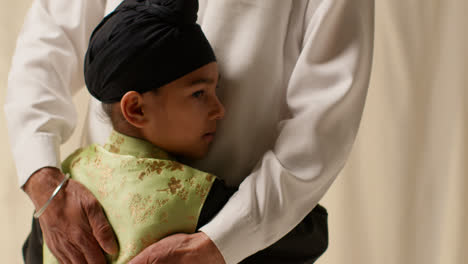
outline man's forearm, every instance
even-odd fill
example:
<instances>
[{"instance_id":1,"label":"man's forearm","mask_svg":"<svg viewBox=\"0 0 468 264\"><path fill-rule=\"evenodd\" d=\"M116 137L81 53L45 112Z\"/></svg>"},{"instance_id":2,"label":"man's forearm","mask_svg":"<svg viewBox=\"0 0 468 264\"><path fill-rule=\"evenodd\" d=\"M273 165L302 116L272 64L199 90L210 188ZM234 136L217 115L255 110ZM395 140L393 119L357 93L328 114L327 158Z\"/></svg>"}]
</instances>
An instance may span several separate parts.
<instances>
[{"instance_id":1,"label":"man's forearm","mask_svg":"<svg viewBox=\"0 0 468 264\"><path fill-rule=\"evenodd\" d=\"M34 0L25 20L24 24L18 39L9 74L7 94L4 108L12 150L20 186L22 186L34 172L43 167L60 167L60 155L59 146L71 136L77 121L77 114L72 102L72 95L83 86L83 59L92 29L104 15L104 6L106 1L82 0L76 1Z\"/></svg>"},{"instance_id":2,"label":"man's forearm","mask_svg":"<svg viewBox=\"0 0 468 264\"><path fill-rule=\"evenodd\" d=\"M337 1L318 1L318 5L309 5L308 17L301 49L287 88L287 103L291 116L281 122L274 147L266 152L254 170L241 184L239 190L211 222L201 228L215 243L224 257L227 263L236 263L248 256L270 245L282 237L303 219L324 195L344 165L358 130L368 86L372 59L373 44L373 21L374 13L372 0L362 0L354 2Z\"/></svg>"}]
</instances>

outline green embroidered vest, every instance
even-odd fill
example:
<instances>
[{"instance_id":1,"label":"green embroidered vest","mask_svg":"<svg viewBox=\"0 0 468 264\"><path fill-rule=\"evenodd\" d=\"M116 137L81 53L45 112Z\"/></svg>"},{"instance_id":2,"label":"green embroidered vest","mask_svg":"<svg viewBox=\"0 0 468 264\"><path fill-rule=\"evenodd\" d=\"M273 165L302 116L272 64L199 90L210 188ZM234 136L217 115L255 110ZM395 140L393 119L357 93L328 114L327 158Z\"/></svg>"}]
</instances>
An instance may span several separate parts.
<instances>
[{"instance_id":1,"label":"green embroidered vest","mask_svg":"<svg viewBox=\"0 0 468 264\"><path fill-rule=\"evenodd\" d=\"M146 141L124 135L113 131L107 144L100 146L95 144L78 150L67 158L62 165L63 173L70 173L71 177L86 186L95 196L102 206L118 240L120 250L118 256L106 256L109 263L126 263L148 246L166 236L176 233L194 233L201 210L215 178L213 175L203 172L177 162L170 155ZM44 243L44 264L59 263Z\"/></svg>"}]
</instances>

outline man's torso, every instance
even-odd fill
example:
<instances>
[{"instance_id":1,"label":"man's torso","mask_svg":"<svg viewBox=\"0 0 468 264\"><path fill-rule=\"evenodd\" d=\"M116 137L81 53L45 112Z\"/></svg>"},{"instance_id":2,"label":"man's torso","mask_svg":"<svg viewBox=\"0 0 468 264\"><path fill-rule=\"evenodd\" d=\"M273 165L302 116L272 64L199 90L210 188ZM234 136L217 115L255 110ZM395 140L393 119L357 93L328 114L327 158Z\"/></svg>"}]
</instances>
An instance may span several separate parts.
<instances>
[{"instance_id":1,"label":"man's torso","mask_svg":"<svg viewBox=\"0 0 468 264\"><path fill-rule=\"evenodd\" d=\"M196 162L187 160L183 162L201 170L212 172L232 186L237 186L251 172L267 151L273 148L283 121L290 118L286 100L289 78L299 55L303 39L304 19L307 1L288 0L274 1L243 1L235 0L213 1L201 0L198 19L217 56L221 77L217 94L226 108L225 118L219 125L216 137L209 153L204 159ZM83 143L86 145L92 143L101 143L107 138L111 129L109 121L97 100L91 99ZM111 12L121 1L107 1L106 13Z\"/></svg>"}]
</instances>

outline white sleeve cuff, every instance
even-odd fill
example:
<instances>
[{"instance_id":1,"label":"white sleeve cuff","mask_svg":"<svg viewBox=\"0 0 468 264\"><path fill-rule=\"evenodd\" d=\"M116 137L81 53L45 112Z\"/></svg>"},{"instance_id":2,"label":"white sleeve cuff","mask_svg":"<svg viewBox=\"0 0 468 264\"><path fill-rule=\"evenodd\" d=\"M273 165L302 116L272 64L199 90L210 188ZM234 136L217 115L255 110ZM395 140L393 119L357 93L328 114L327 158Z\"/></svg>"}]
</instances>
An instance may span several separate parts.
<instances>
[{"instance_id":1,"label":"white sleeve cuff","mask_svg":"<svg viewBox=\"0 0 468 264\"><path fill-rule=\"evenodd\" d=\"M247 206L240 206L243 204L239 201L233 202L231 201L226 204L220 213L207 224L200 228L200 231L204 232L213 242L223 256L226 264L233 264L238 263L248 256L253 254L258 250L254 250L258 247L252 245L249 242L250 238L254 237L258 237L258 227L252 219ZM236 199L237 193L230 199Z\"/></svg>"},{"instance_id":2,"label":"white sleeve cuff","mask_svg":"<svg viewBox=\"0 0 468 264\"><path fill-rule=\"evenodd\" d=\"M18 177L19 185L23 186L32 174L39 169L45 167L56 167L60 169L60 139L56 136L49 134L37 134L32 137L26 139L18 144L13 150L13 157L15 161Z\"/></svg>"}]
</instances>

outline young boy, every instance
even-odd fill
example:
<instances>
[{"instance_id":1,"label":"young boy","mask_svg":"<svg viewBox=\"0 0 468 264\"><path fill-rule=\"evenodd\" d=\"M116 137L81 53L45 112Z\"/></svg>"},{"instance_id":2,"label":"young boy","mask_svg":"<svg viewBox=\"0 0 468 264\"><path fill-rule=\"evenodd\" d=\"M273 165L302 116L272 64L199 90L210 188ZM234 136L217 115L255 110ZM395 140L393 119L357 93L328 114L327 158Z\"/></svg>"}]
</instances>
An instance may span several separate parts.
<instances>
[{"instance_id":1,"label":"young boy","mask_svg":"<svg viewBox=\"0 0 468 264\"><path fill-rule=\"evenodd\" d=\"M216 177L177 162L177 158L202 158L207 152L216 132L217 122L224 117L224 108L218 99L215 91L219 76L214 52L196 22L198 2L185 0L172 1L126 0L102 21L92 34L85 60L85 80L89 92L103 103L103 108L111 120L114 129L105 145L92 145L75 152L62 163L62 170L87 187L100 202L115 233L120 247L119 255L107 256L110 263L126 263L146 247L168 235L181 232L192 233L216 214L236 189L224 186ZM265 250L258 253L243 262L248 263L292 263L291 258L300 263L311 263L325 251L327 244L326 213L323 208L317 207L301 223L284 238ZM25 250L32 250L40 236L34 229L25 246ZM54 257L44 243L43 263L57 263ZM41 260L28 263L42 263Z\"/></svg>"},{"instance_id":2,"label":"young boy","mask_svg":"<svg viewBox=\"0 0 468 264\"><path fill-rule=\"evenodd\" d=\"M104 146L94 144L75 152L62 163L62 170L89 189L101 204L116 235L120 248L119 255L107 257L109 262L116 263L126 263L146 247L170 234L195 232L202 208L215 180L213 175L186 166L176 161L177 157L196 159L202 158L207 152L215 134L218 120L224 117L224 108L216 96L216 88L219 76L215 55L199 26L195 23L197 11L197 1L172 1L172 6L165 6L157 2L128 0L123 2L115 11L106 17L93 33L85 59L85 79L89 92L100 101L111 120L114 130ZM44 263L56 263L55 258L44 245Z\"/></svg>"}]
</instances>

